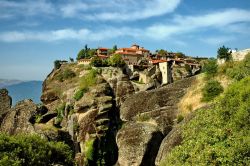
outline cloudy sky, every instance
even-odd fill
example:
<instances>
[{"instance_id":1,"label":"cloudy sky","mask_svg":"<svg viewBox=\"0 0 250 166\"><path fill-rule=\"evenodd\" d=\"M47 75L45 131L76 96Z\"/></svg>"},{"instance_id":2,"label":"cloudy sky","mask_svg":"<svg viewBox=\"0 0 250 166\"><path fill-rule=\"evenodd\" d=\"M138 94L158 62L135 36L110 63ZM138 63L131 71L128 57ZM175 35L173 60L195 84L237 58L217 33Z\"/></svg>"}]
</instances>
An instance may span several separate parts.
<instances>
[{"instance_id":1,"label":"cloudy sky","mask_svg":"<svg viewBox=\"0 0 250 166\"><path fill-rule=\"evenodd\" d=\"M10 79L33 80L43 80L51 70L55 59L67 59L71 57L75 58L77 53L86 44L92 48L101 46L104 47L111 47L116 44L120 47L128 47L134 43L141 45L153 51L160 48L170 51L180 51L192 56L200 56L215 57L217 48L223 45L232 48L244 49L250 47L250 0L155 0L50 0L0 0L0 78Z\"/></svg>"}]
</instances>

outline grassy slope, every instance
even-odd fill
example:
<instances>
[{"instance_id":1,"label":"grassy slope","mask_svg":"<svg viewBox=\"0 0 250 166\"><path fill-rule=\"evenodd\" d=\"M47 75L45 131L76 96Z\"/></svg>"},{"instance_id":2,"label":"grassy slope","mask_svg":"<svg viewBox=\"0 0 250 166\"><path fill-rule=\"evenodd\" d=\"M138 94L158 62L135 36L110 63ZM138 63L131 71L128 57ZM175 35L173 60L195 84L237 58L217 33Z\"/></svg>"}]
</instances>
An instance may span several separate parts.
<instances>
[{"instance_id":1,"label":"grassy slope","mask_svg":"<svg viewBox=\"0 0 250 166\"><path fill-rule=\"evenodd\" d=\"M207 109L201 109L195 112L195 117L183 127L183 134L182 132L183 141L181 145L174 148L171 152L161 164L162 165L246 165L250 163L250 103L250 76L249 72L250 62L249 57L244 62L232 62L219 67L219 71L215 77L215 79L220 81L225 90L223 94L210 103L214 107ZM196 108L201 107L204 103L200 102L201 94L201 88L205 81L204 76L199 76L196 83L191 87L179 107L185 110L181 112L183 115L187 115Z\"/></svg>"}]
</instances>

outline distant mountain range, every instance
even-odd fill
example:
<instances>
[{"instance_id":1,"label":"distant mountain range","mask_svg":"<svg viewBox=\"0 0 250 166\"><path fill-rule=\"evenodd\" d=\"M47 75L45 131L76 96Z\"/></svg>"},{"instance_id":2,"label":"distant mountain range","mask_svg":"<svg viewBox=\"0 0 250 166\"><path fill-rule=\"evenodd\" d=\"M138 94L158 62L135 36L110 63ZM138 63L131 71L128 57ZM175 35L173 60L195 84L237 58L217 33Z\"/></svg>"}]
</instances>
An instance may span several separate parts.
<instances>
[{"instance_id":1,"label":"distant mountain range","mask_svg":"<svg viewBox=\"0 0 250 166\"><path fill-rule=\"evenodd\" d=\"M42 91L42 85L43 81L28 81L12 80L8 80L0 79L0 88L4 88L8 89L9 93L9 94L12 98L12 105L14 105L19 101L23 100L24 99L31 99L36 103L40 103L40 98Z\"/></svg>"},{"instance_id":2,"label":"distant mountain range","mask_svg":"<svg viewBox=\"0 0 250 166\"><path fill-rule=\"evenodd\" d=\"M12 85L18 84L22 82L24 82L19 80L14 80L0 79L0 88L6 87Z\"/></svg>"}]
</instances>

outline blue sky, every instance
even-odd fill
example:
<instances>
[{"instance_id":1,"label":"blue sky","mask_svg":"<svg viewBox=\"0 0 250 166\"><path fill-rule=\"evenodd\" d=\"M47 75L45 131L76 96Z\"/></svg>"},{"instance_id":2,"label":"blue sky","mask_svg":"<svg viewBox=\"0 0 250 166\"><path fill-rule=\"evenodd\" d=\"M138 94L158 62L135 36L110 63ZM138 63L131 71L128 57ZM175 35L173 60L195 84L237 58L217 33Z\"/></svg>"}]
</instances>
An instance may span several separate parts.
<instances>
[{"instance_id":1,"label":"blue sky","mask_svg":"<svg viewBox=\"0 0 250 166\"><path fill-rule=\"evenodd\" d=\"M77 53L86 43L90 48L100 47L111 47L116 44L120 47L129 47L131 44L136 43L153 51L160 48L166 49L169 51L180 51L192 56L200 56L215 57L218 47L225 45L231 48L245 49L250 47L250 0L244 0L168 0L68 0L21 0L0 0L0 69L0 78L10 79L33 80L43 80L51 70L53 65L53 61L57 59L67 59L71 57L75 58Z\"/></svg>"}]
</instances>

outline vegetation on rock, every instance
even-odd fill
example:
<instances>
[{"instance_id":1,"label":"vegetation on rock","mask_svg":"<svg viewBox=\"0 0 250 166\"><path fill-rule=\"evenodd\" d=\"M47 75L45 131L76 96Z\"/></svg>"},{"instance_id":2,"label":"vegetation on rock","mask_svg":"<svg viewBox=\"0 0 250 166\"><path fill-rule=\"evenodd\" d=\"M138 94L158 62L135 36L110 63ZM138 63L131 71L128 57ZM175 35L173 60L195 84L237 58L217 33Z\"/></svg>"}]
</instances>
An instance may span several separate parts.
<instances>
[{"instance_id":1,"label":"vegetation on rock","mask_svg":"<svg viewBox=\"0 0 250 166\"><path fill-rule=\"evenodd\" d=\"M109 65L113 66L114 67L123 67L125 64L124 60L123 60L121 55L117 54L112 55L109 59Z\"/></svg>"},{"instance_id":2,"label":"vegetation on rock","mask_svg":"<svg viewBox=\"0 0 250 166\"><path fill-rule=\"evenodd\" d=\"M94 143L95 139L88 139L90 140L86 141L84 145L85 145L84 148L85 151L84 152L86 159L92 161L94 160Z\"/></svg>"},{"instance_id":3,"label":"vegetation on rock","mask_svg":"<svg viewBox=\"0 0 250 166\"><path fill-rule=\"evenodd\" d=\"M61 65L60 60L55 60L54 63L54 69L59 69Z\"/></svg>"},{"instance_id":4,"label":"vegetation on rock","mask_svg":"<svg viewBox=\"0 0 250 166\"><path fill-rule=\"evenodd\" d=\"M90 65L96 67L102 67L103 65L103 60L102 59L98 57L95 57L91 59Z\"/></svg>"},{"instance_id":5,"label":"vegetation on rock","mask_svg":"<svg viewBox=\"0 0 250 166\"><path fill-rule=\"evenodd\" d=\"M181 52L176 52L178 53L175 53L176 58L185 58L185 54Z\"/></svg>"},{"instance_id":6,"label":"vegetation on rock","mask_svg":"<svg viewBox=\"0 0 250 166\"><path fill-rule=\"evenodd\" d=\"M250 151L250 111L249 112L250 104L250 79L249 75L244 77L238 83L237 81L230 85L223 95L216 100L214 102L210 108L198 110L195 114L195 117L183 126L183 130L182 134L183 140L181 145L177 146L167 155L165 159L160 165L248 165L250 161L249 155ZM237 63L240 66L234 66L237 68L248 61L246 57L245 61ZM229 70L229 68L225 70L223 71ZM217 86L219 86L217 82Z\"/></svg>"},{"instance_id":7,"label":"vegetation on rock","mask_svg":"<svg viewBox=\"0 0 250 166\"><path fill-rule=\"evenodd\" d=\"M218 49L217 54L217 58L220 59L225 59L227 61L231 59L231 55L230 48L226 48L224 45Z\"/></svg>"},{"instance_id":8,"label":"vegetation on rock","mask_svg":"<svg viewBox=\"0 0 250 166\"><path fill-rule=\"evenodd\" d=\"M92 49L88 48L88 45L85 45L85 47L79 51L78 55L77 56L77 60L81 59L90 58L94 56L96 52L96 49Z\"/></svg>"},{"instance_id":9,"label":"vegetation on rock","mask_svg":"<svg viewBox=\"0 0 250 166\"><path fill-rule=\"evenodd\" d=\"M215 80L210 80L207 82L206 83L202 90L202 97L203 95L202 101L206 101L207 102L212 100L221 93L223 92L223 88L220 83L221 82L219 82Z\"/></svg>"},{"instance_id":10,"label":"vegetation on rock","mask_svg":"<svg viewBox=\"0 0 250 166\"><path fill-rule=\"evenodd\" d=\"M73 98L77 101L81 99L83 97L84 93L88 91L88 89L84 88L86 89L81 89L79 90L75 93Z\"/></svg>"},{"instance_id":11,"label":"vegetation on rock","mask_svg":"<svg viewBox=\"0 0 250 166\"><path fill-rule=\"evenodd\" d=\"M93 69L89 70L87 74L80 78L80 89L85 90L86 90L90 87L96 84L97 78L97 70Z\"/></svg>"},{"instance_id":12,"label":"vegetation on rock","mask_svg":"<svg viewBox=\"0 0 250 166\"><path fill-rule=\"evenodd\" d=\"M55 122L55 125L58 125L56 126L60 125L60 124L63 119L65 112L65 103L62 103L64 104L60 104L62 105L60 106L56 109L57 115Z\"/></svg>"},{"instance_id":13,"label":"vegetation on rock","mask_svg":"<svg viewBox=\"0 0 250 166\"><path fill-rule=\"evenodd\" d=\"M247 54L244 61L240 62L234 62L232 66L227 68L226 73L226 75L233 79L238 80L238 81L248 76L250 76L250 53L248 54Z\"/></svg>"},{"instance_id":14,"label":"vegetation on rock","mask_svg":"<svg viewBox=\"0 0 250 166\"><path fill-rule=\"evenodd\" d=\"M64 80L70 79L76 76L75 72L74 72L70 69L65 69L63 72L58 75L57 75L56 79L61 82L66 81Z\"/></svg>"},{"instance_id":15,"label":"vegetation on rock","mask_svg":"<svg viewBox=\"0 0 250 166\"><path fill-rule=\"evenodd\" d=\"M217 74L218 68L218 67L217 63L215 59L210 59L206 62L208 63L205 63L203 68L203 72L205 72L207 77L209 78L213 77Z\"/></svg>"}]
</instances>

